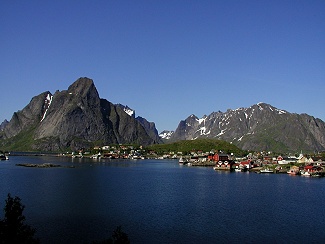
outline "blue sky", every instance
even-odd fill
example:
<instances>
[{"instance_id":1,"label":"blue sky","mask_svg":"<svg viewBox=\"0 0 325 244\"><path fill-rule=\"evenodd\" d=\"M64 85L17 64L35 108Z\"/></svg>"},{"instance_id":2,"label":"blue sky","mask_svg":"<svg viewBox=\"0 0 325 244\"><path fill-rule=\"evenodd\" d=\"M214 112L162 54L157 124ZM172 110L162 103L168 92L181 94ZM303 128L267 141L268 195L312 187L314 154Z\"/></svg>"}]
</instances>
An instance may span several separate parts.
<instances>
[{"instance_id":1,"label":"blue sky","mask_svg":"<svg viewBox=\"0 0 325 244\"><path fill-rule=\"evenodd\" d=\"M111 102L124 104L136 110L136 114L156 123L158 131L176 129L179 122L192 114L201 117L214 111L248 107L259 102L266 102L280 109L295 113L306 113L325 121L325 0L319 0L252 0L196 1L192 0L116 1L111 0L95 1L26 1L4 0L0 2L0 72L1 76L0 121L11 118L13 113L25 107L30 101L32 97L48 90L53 93L57 90L65 90L79 77L88 77L93 79L101 97Z\"/></svg>"}]
</instances>

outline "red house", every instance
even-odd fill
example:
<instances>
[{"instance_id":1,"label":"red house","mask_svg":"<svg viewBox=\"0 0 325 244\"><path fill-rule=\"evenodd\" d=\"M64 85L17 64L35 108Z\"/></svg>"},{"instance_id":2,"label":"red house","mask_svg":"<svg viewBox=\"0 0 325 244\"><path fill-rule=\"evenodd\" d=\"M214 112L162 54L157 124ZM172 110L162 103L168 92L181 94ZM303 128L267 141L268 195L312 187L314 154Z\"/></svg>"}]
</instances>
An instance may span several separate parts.
<instances>
[{"instance_id":1,"label":"red house","mask_svg":"<svg viewBox=\"0 0 325 244\"><path fill-rule=\"evenodd\" d=\"M305 166L304 169L306 172L313 173L322 171L322 168L318 166L307 165L309 166Z\"/></svg>"},{"instance_id":2,"label":"red house","mask_svg":"<svg viewBox=\"0 0 325 244\"><path fill-rule=\"evenodd\" d=\"M213 155L211 153L208 157L208 160L217 162L222 161L222 162L227 161L229 161L230 160L228 155L226 154L217 154L217 153Z\"/></svg>"}]
</instances>

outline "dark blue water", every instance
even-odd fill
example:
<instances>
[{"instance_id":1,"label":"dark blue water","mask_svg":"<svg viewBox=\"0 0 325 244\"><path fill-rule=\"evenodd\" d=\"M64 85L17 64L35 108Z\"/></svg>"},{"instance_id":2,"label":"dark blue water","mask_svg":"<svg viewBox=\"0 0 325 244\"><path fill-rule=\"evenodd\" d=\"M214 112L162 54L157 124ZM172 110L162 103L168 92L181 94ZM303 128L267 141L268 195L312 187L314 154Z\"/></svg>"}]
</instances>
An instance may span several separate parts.
<instances>
[{"instance_id":1,"label":"dark blue water","mask_svg":"<svg viewBox=\"0 0 325 244\"><path fill-rule=\"evenodd\" d=\"M179 166L177 161L155 160L121 161L99 161L52 157L22 157L16 156L7 161L0 162L0 208L3 208L7 194L10 192L12 196L19 196L26 207L24 213L29 224L37 229L37 235L43 243L83 243L109 238L113 230L121 224L123 231L127 233L132 243L247 243L275 242L282 243L325 242L324 230L325 226L325 178L310 178L280 174L273 175L235 172L217 172L210 168L204 168ZM67 166L74 165L76 168L27 168L15 166L16 163L54 163Z\"/></svg>"}]
</instances>

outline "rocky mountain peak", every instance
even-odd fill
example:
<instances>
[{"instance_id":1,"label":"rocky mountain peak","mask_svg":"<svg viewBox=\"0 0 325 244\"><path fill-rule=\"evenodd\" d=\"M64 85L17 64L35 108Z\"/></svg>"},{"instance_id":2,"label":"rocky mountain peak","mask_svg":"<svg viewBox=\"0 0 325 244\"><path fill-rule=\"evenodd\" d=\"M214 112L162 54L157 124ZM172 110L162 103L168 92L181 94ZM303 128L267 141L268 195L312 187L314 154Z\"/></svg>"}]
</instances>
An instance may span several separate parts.
<instances>
[{"instance_id":1,"label":"rocky mountain peak","mask_svg":"<svg viewBox=\"0 0 325 244\"><path fill-rule=\"evenodd\" d=\"M5 127L9 124L9 123L10 122L5 119L0 125L0 131L3 131Z\"/></svg>"},{"instance_id":2,"label":"rocky mountain peak","mask_svg":"<svg viewBox=\"0 0 325 244\"><path fill-rule=\"evenodd\" d=\"M294 114L272 106L266 103L257 103L247 108L229 109L225 112L214 112L199 119L193 114L186 119L181 121L175 131L170 137L170 141L187 140L191 140L199 138L214 138L224 140L232 143L243 149L250 150L264 150L293 151L297 150L314 151L320 151L325 149L325 123L319 119L315 119L311 116L302 114L303 115Z\"/></svg>"},{"instance_id":3,"label":"rocky mountain peak","mask_svg":"<svg viewBox=\"0 0 325 244\"><path fill-rule=\"evenodd\" d=\"M68 91L69 92L82 95L86 94L90 90L94 89L94 85L93 80L86 77L82 77L82 78L77 79L74 83L69 86Z\"/></svg>"},{"instance_id":4,"label":"rocky mountain peak","mask_svg":"<svg viewBox=\"0 0 325 244\"><path fill-rule=\"evenodd\" d=\"M158 132L156 131L154 123L150 123L143 119L139 121L129 114L120 106L116 106L105 99L101 99L92 79L84 77L77 80L65 90L61 91L56 91L54 95L49 92L45 92L33 98L29 104L22 110L14 113L13 117L0 136L5 140L1 143L4 145L11 140L16 141L16 144L23 145L30 150L35 150L54 151L69 148L85 148L89 147L95 143L99 145L123 143L136 143L145 145L159 142Z\"/></svg>"}]
</instances>

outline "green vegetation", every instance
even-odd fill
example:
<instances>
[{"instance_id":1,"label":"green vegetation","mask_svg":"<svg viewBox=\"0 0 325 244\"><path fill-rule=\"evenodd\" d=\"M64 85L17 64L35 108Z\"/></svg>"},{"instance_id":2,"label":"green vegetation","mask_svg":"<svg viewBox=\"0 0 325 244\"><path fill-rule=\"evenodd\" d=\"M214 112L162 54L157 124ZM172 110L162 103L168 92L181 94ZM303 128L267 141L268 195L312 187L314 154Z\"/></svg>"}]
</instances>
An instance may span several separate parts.
<instances>
[{"instance_id":1,"label":"green vegetation","mask_svg":"<svg viewBox=\"0 0 325 244\"><path fill-rule=\"evenodd\" d=\"M3 143L3 147L5 150L12 151L17 151L15 150L22 151L31 151L31 146L29 145L32 145L34 141L33 137L34 131L36 127L34 126L27 130L24 130L24 131L9 139L4 140Z\"/></svg>"},{"instance_id":2,"label":"green vegetation","mask_svg":"<svg viewBox=\"0 0 325 244\"><path fill-rule=\"evenodd\" d=\"M25 206L20 203L21 199L18 197L12 198L10 194L8 195L4 209L5 215L3 220L0 220L0 243L39 243L39 240L34 237L36 230L32 228L28 225L24 223L25 219L23 212Z\"/></svg>"},{"instance_id":3,"label":"green vegetation","mask_svg":"<svg viewBox=\"0 0 325 244\"><path fill-rule=\"evenodd\" d=\"M196 151L209 152L213 150L217 152L221 151L228 154L233 153L238 156L242 156L247 155L247 152L240 149L236 146L225 141L213 139L198 139L194 140L187 140L166 144L157 144L146 147L146 151L154 151L158 154L161 155L165 153L173 152L177 153L178 152L182 152L184 156L192 151Z\"/></svg>"}]
</instances>

